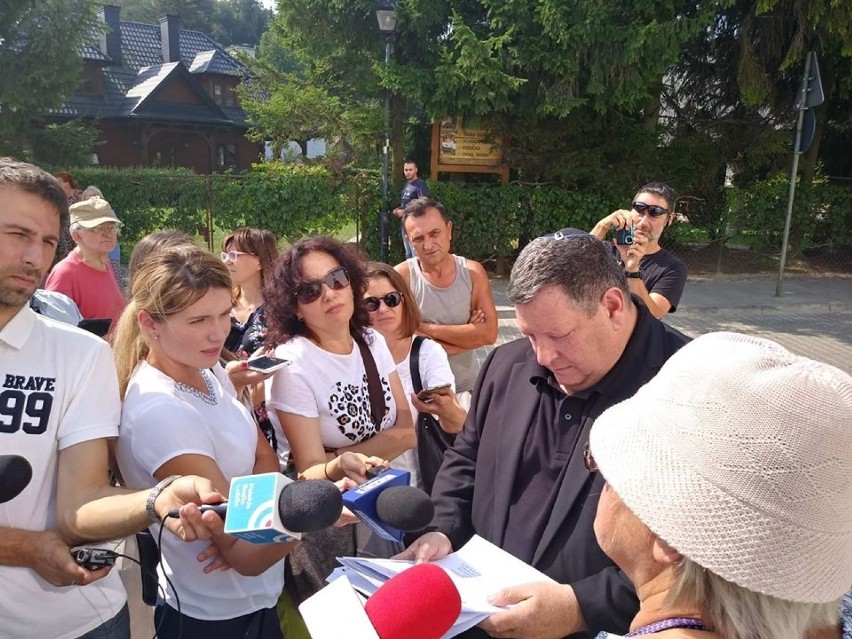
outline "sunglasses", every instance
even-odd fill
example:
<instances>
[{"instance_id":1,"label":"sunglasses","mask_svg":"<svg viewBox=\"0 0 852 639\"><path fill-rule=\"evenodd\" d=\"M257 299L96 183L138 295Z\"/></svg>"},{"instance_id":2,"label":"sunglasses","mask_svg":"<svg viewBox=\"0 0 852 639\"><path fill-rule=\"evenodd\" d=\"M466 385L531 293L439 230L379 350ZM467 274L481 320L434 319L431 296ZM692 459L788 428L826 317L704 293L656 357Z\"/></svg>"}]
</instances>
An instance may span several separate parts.
<instances>
[{"instance_id":1,"label":"sunglasses","mask_svg":"<svg viewBox=\"0 0 852 639\"><path fill-rule=\"evenodd\" d=\"M393 291L380 298L372 296L364 299L365 305L368 311L372 312L379 311L381 301L389 308L396 308L403 300L402 293Z\"/></svg>"},{"instance_id":2,"label":"sunglasses","mask_svg":"<svg viewBox=\"0 0 852 639\"><path fill-rule=\"evenodd\" d=\"M310 304L317 300L322 294L322 287L324 283L330 290L340 290L349 286L350 282L349 276L346 270L343 266L339 266L330 270L324 277L319 280L304 282L297 287L295 294L296 299L303 304Z\"/></svg>"},{"instance_id":3,"label":"sunglasses","mask_svg":"<svg viewBox=\"0 0 852 639\"><path fill-rule=\"evenodd\" d=\"M585 239L594 237L588 232L575 229L564 229L559 231L541 236L539 239L564 240L567 239L581 238Z\"/></svg>"},{"instance_id":4,"label":"sunglasses","mask_svg":"<svg viewBox=\"0 0 852 639\"><path fill-rule=\"evenodd\" d=\"M636 201L632 203L632 208L641 215L644 215L646 210L653 217L659 217L669 213L669 209L667 208L656 205L651 205Z\"/></svg>"},{"instance_id":5,"label":"sunglasses","mask_svg":"<svg viewBox=\"0 0 852 639\"><path fill-rule=\"evenodd\" d=\"M250 253L234 250L229 251L225 252L224 251L220 253L220 257L223 262L228 260L233 262L237 260L238 256L242 255L246 255Z\"/></svg>"}]
</instances>

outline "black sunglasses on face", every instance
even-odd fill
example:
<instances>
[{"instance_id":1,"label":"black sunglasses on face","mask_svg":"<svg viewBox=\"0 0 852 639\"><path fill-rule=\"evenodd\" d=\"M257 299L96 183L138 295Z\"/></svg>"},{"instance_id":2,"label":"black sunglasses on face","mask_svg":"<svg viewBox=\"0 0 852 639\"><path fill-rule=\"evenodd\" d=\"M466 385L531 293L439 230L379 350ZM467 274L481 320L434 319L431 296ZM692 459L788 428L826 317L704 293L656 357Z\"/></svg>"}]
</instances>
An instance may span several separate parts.
<instances>
[{"instance_id":1,"label":"black sunglasses on face","mask_svg":"<svg viewBox=\"0 0 852 639\"><path fill-rule=\"evenodd\" d=\"M667 208L656 205L651 205L638 201L632 202L632 208L641 215L644 215L646 210L653 217L659 217L669 213L669 209Z\"/></svg>"},{"instance_id":2,"label":"black sunglasses on face","mask_svg":"<svg viewBox=\"0 0 852 639\"><path fill-rule=\"evenodd\" d=\"M368 311L372 312L379 311L381 301L389 308L393 308L398 306L402 302L403 298L400 292L393 291L380 298L372 296L364 299L365 305Z\"/></svg>"},{"instance_id":3,"label":"black sunglasses on face","mask_svg":"<svg viewBox=\"0 0 852 639\"><path fill-rule=\"evenodd\" d=\"M322 287L324 283L330 290L340 290L346 288L350 283L349 275L344 267L338 266L329 271L324 277L319 280L304 282L297 287L295 294L296 299L301 303L305 304L309 304L317 300L322 294Z\"/></svg>"}]
</instances>

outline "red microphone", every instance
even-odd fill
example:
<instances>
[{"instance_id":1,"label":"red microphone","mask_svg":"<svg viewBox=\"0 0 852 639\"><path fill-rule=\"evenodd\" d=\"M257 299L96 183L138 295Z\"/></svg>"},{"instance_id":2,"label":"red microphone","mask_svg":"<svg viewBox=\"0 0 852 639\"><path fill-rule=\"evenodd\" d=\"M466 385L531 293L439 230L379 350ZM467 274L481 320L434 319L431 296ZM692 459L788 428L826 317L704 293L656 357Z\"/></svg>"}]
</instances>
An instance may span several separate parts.
<instances>
[{"instance_id":1,"label":"red microphone","mask_svg":"<svg viewBox=\"0 0 852 639\"><path fill-rule=\"evenodd\" d=\"M461 599L457 589L445 571L434 564L424 563L412 567L394 576L379 588L366 602L365 610L369 619L380 639L409 639L415 636L419 639L440 639L453 625L461 613Z\"/></svg>"},{"instance_id":2,"label":"red microphone","mask_svg":"<svg viewBox=\"0 0 852 639\"><path fill-rule=\"evenodd\" d=\"M312 639L339 639L346 636L361 639L439 639L451 629L461 613L461 599L457 589L445 571L434 564L420 564L407 569L388 580L363 605L360 598L345 575L340 576L327 586L304 601L299 608Z\"/></svg>"}]
</instances>

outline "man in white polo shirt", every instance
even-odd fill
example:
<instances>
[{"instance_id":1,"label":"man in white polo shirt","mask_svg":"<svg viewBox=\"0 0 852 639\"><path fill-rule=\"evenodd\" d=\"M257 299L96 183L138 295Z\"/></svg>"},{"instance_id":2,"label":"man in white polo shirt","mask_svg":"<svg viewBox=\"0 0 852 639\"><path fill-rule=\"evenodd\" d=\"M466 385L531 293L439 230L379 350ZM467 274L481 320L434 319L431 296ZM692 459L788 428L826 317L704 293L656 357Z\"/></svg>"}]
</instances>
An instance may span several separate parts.
<instances>
[{"instance_id":1,"label":"man in white polo shirt","mask_svg":"<svg viewBox=\"0 0 852 639\"><path fill-rule=\"evenodd\" d=\"M69 549L80 542L120 538L143 529L154 519L159 521L170 508L182 506L180 520L169 520L168 527L186 540L211 536L196 507L188 503L211 503L223 500L208 481L197 477L169 478L150 491L133 492L108 486L108 438L117 437L120 403L115 369L108 343L84 331L41 316L29 308L29 300L52 263L60 233L60 224L68 215L67 200L58 181L38 167L0 157L0 452L24 457L33 468L32 479L20 494L0 505L0 636L61 639L129 638L126 595L118 575L107 568L92 571L76 564ZM14 478L2 477L0 483Z\"/></svg>"}]
</instances>

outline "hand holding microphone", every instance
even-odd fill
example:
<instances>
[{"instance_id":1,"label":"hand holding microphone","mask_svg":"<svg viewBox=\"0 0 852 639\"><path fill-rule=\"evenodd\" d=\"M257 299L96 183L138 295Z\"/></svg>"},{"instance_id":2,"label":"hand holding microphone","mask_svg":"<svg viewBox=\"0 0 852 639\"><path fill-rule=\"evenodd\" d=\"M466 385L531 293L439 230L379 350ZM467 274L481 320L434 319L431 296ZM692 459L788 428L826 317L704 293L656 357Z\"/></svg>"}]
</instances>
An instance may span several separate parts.
<instances>
[{"instance_id":1,"label":"hand holding microphone","mask_svg":"<svg viewBox=\"0 0 852 639\"><path fill-rule=\"evenodd\" d=\"M302 480L294 482L279 472L232 478L228 501L224 503L200 506L201 513L214 512L224 519L224 533L255 543L281 543L301 539L302 533L317 531L334 525L342 512L342 498L338 489L333 483L323 480ZM178 510L168 512L168 517L178 517Z\"/></svg>"},{"instance_id":2,"label":"hand holding microphone","mask_svg":"<svg viewBox=\"0 0 852 639\"><path fill-rule=\"evenodd\" d=\"M401 542L405 532L414 532L424 529L431 521L434 514L434 507L429 497L424 491L409 485L410 473L393 469L389 469L381 472L363 484L343 494L343 503L350 510L379 537L391 541Z\"/></svg>"}]
</instances>

